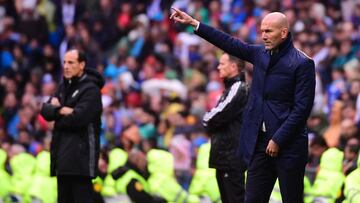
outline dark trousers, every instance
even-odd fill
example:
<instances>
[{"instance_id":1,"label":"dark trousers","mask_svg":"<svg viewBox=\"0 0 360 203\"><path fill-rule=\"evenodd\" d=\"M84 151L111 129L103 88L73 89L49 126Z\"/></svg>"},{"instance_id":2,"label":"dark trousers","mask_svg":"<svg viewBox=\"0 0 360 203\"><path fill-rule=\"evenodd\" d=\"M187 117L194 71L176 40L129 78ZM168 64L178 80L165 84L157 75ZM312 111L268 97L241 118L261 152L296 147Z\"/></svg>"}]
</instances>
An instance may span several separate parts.
<instances>
[{"instance_id":1,"label":"dark trousers","mask_svg":"<svg viewBox=\"0 0 360 203\"><path fill-rule=\"evenodd\" d=\"M245 181L244 172L246 171L241 169L237 170L220 170L216 169L216 174L217 182L219 187L222 203L243 203L244 201L244 193L245 195L244 186L244 179Z\"/></svg>"},{"instance_id":2,"label":"dark trousers","mask_svg":"<svg viewBox=\"0 0 360 203\"><path fill-rule=\"evenodd\" d=\"M283 203L303 203L303 184L305 165L290 168L284 164L284 158L282 157L274 158L265 153L266 148L270 138L266 138L264 134L260 134L258 140L255 152L248 168L246 184L245 201L247 203L268 203L273 188L277 178L279 178L280 189Z\"/></svg>"},{"instance_id":3,"label":"dark trousers","mask_svg":"<svg viewBox=\"0 0 360 203\"><path fill-rule=\"evenodd\" d=\"M60 175L62 176L57 176L58 190L58 203L92 203L94 202L93 185L90 177L74 176Z\"/></svg>"}]
</instances>

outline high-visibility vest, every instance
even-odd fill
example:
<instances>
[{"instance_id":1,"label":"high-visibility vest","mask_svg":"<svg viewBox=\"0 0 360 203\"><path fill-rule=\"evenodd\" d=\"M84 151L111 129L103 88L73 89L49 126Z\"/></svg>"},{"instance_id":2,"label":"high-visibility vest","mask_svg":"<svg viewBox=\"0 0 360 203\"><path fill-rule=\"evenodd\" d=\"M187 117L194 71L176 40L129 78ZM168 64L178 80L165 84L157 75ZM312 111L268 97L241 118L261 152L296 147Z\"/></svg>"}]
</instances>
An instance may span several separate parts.
<instances>
[{"instance_id":1,"label":"high-visibility vest","mask_svg":"<svg viewBox=\"0 0 360 203\"><path fill-rule=\"evenodd\" d=\"M148 192L148 185L146 180L139 174L133 170L129 170L124 174L116 180L113 179L111 175L112 172L119 167L124 166L127 160L128 156L128 154L123 150L119 148L114 148L116 149L111 150L109 154L109 159L108 174L103 182L103 184L101 194L105 196L114 196L120 193L121 194L126 194L127 192L127 187L131 180L134 179L141 183L141 186L144 191Z\"/></svg>"},{"instance_id":2,"label":"high-visibility vest","mask_svg":"<svg viewBox=\"0 0 360 203\"><path fill-rule=\"evenodd\" d=\"M201 196L209 196L213 203L217 202L221 201L220 193L217 182L216 177L216 170L208 167L210 151L210 147L211 147L210 143L206 143L201 145L198 151L198 154L196 162L196 170L192 179L191 182L189 189L189 193L194 195Z\"/></svg>"},{"instance_id":3,"label":"high-visibility vest","mask_svg":"<svg viewBox=\"0 0 360 203\"><path fill-rule=\"evenodd\" d=\"M148 178L149 190L152 195L156 195L165 199L167 202L178 203L186 202L191 203L196 203L200 202L199 198L195 195L190 194L181 187L174 176L173 162L173 158L172 154L164 150L152 149L147 154L148 165L148 169L150 173L150 177Z\"/></svg>"},{"instance_id":4,"label":"high-visibility vest","mask_svg":"<svg viewBox=\"0 0 360 203\"><path fill-rule=\"evenodd\" d=\"M307 176L304 176L304 203L311 203L313 202L313 198L311 194L311 189L312 185L311 185L310 181Z\"/></svg>"},{"instance_id":5,"label":"high-visibility vest","mask_svg":"<svg viewBox=\"0 0 360 203\"><path fill-rule=\"evenodd\" d=\"M2 149L0 147L0 170L4 170L5 169L5 165L4 165L7 158L7 156L6 152Z\"/></svg>"},{"instance_id":6,"label":"high-visibility vest","mask_svg":"<svg viewBox=\"0 0 360 203\"><path fill-rule=\"evenodd\" d=\"M314 202L318 199L325 200L330 203L334 203L341 193L341 189L345 179L345 177L342 172L343 152L335 148L330 148L324 152L321 158L320 163L320 168L310 192L310 193L314 198Z\"/></svg>"},{"instance_id":7,"label":"high-visibility vest","mask_svg":"<svg viewBox=\"0 0 360 203\"><path fill-rule=\"evenodd\" d=\"M55 177L50 177L50 153L46 151L43 151L38 154L36 158L36 162L35 173L32 180L31 186L29 189L28 193L32 199L37 199L42 201L42 203L55 203L57 199L57 182Z\"/></svg>"},{"instance_id":8,"label":"high-visibility vest","mask_svg":"<svg viewBox=\"0 0 360 203\"><path fill-rule=\"evenodd\" d=\"M104 183L104 180L100 179L102 178L98 176L94 179L92 179L93 188L95 192L103 194L102 193Z\"/></svg>"},{"instance_id":9,"label":"high-visibility vest","mask_svg":"<svg viewBox=\"0 0 360 203\"><path fill-rule=\"evenodd\" d=\"M122 149L118 148L113 148L109 153L108 173L103 181L100 182L99 178L95 179L97 184L102 184L98 186L101 187L101 194L105 197L109 197L117 195L118 192L116 191L115 184L116 181L112 178L111 173L116 169L121 166L125 165L125 164L127 160L128 156L127 152ZM121 178L122 177L118 178L121 179ZM120 192L123 193L125 192Z\"/></svg>"},{"instance_id":10,"label":"high-visibility vest","mask_svg":"<svg viewBox=\"0 0 360 203\"><path fill-rule=\"evenodd\" d=\"M122 193L126 194L127 192L127 187L131 180L134 179L138 181L141 185L141 190L144 190L145 192L149 192L148 183L143 177L133 170L128 170L122 177L115 181L115 188L118 193Z\"/></svg>"},{"instance_id":11,"label":"high-visibility vest","mask_svg":"<svg viewBox=\"0 0 360 203\"><path fill-rule=\"evenodd\" d=\"M100 177L97 177L93 182L93 184L98 185L97 187L101 187L99 189L102 196L107 197L117 196L116 195L117 193L115 187L115 181L110 174L107 174L104 180L101 180Z\"/></svg>"},{"instance_id":12,"label":"high-visibility vest","mask_svg":"<svg viewBox=\"0 0 360 203\"><path fill-rule=\"evenodd\" d=\"M121 166L125 165L125 164L127 160L128 156L127 152L122 149L118 148L113 148L109 153L108 173L103 181L98 176L93 182L93 184L96 184L98 188L99 186L100 188L101 194L105 197L109 197L116 196L117 192L115 188L115 180L112 178L111 173L116 169Z\"/></svg>"},{"instance_id":13,"label":"high-visibility vest","mask_svg":"<svg viewBox=\"0 0 360 203\"><path fill-rule=\"evenodd\" d=\"M112 172L119 167L125 165L125 164L127 160L128 156L127 152L122 149L118 148L114 148L109 152L109 156L108 171L110 173Z\"/></svg>"},{"instance_id":14,"label":"high-visibility vest","mask_svg":"<svg viewBox=\"0 0 360 203\"><path fill-rule=\"evenodd\" d=\"M344 203L355 203L360 202L360 158L358 158L358 163L357 161L358 168L350 173L347 177L346 177L344 190L344 194L346 198L343 202Z\"/></svg>"},{"instance_id":15,"label":"high-visibility vest","mask_svg":"<svg viewBox=\"0 0 360 203\"><path fill-rule=\"evenodd\" d=\"M344 202L349 203L355 203L360 202L360 169L358 168L349 174L346 179L345 182L344 194L346 198Z\"/></svg>"},{"instance_id":16,"label":"high-visibility vest","mask_svg":"<svg viewBox=\"0 0 360 203\"><path fill-rule=\"evenodd\" d=\"M32 183L33 179L33 174L35 169L36 163L36 159L31 155L27 153L20 153L12 158L10 161L10 165L13 173L11 177L11 186L10 193L11 195L15 195L22 199L22 202L29 202L32 200L31 199L28 193Z\"/></svg>"},{"instance_id":17,"label":"high-visibility vest","mask_svg":"<svg viewBox=\"0 0 360 203\"><path fill-rule=\"evenodd\" d=\"M275 183L274 187L271 194L269 202L272 203L282 203L282 199L280 189L279 182L278 178Z\"/></svg>"},{"instance_id":18,"label":"high-visibility vest","mask_svg":"<svg viewBox=\"0 0 360 203\"><path fill-rule=\"evenodd\" d=\"M7 157L6 153L4 150L0 149L0 201L6 197L9 194L11 185L11 180L10 176L5 170L5 169L4 165Z\"/></svg>"}]
</instances>

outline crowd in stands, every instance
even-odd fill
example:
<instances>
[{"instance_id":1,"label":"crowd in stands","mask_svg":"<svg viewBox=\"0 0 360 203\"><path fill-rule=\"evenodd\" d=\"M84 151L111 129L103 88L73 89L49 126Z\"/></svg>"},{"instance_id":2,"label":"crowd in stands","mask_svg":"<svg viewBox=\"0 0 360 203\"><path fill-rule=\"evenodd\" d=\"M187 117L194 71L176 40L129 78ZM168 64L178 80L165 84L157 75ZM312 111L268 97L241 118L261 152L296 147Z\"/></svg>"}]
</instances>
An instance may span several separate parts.
<instances>
[{"instance_id":1,"label":"crowd in stands","mask_svg":"<svg viewBox=\"0 0 360 203\"><path fill-rule=\"evenodd\" d=\"M313 189L310 193L314 196L323 196L324 185L331 187L329 194L335 202L348 198L346 188L347 177L356 173L360 174L357 163L360 145L360 0L308 0L304 1L288 0L265 0L261 1L241 0L12 0L0 0L0 145L6 156L0 169L11 175L16 171L10 163L17 155L25 153L35 156L49 150L52 133L52 124L45 121L39 114L41 104L54 94L58 84L62 79L62 64L64 53L70 49L80 49L87 53L87 68L95 68L104 76L106 83L102 91L103 112L102 120L100 172L107 174L110 150L120 148L128 153L136 149L145 153L152 148L164 149L172 154L176 180L184 190L188 190L196 169L197 153L201 146L210 139L200 123L205 112L215 105L223 87L217 72L218 59L222 51L193 34L193 28L173 23L169 19L172 6L184 10L200 21L220 29L249 43L262 43L258 28L264 15L272 11L281 11L288 17L295 46L314 59L316 67L316 93L313 110L308 122L309 132L309 161L306 171L306 181ZM321 170L334 171L340 183L339 187L319 181L319 176L334 177ZM245 76L250 86L252 65L246 64ZM359 174L354 182L360 186ZM324 166L330 162L337 166Z\"/></svg>"}]
</instances>

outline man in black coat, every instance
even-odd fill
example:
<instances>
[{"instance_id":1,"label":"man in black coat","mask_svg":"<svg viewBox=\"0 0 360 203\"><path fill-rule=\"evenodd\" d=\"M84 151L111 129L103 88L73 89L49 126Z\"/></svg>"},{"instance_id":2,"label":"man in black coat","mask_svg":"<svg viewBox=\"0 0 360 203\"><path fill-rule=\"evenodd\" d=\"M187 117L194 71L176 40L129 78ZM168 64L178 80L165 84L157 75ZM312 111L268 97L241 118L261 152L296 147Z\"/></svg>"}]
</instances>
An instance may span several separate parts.
<instances>
[{"instance_id":1,"label":"man in black coat","mask_svg":"<svg viewBox=\"0 0 360 203\"><path fill-rule=\"evenodd\" d=\"M99 155L99 137L101 121L102 106L100 89L104 86L104 81L101 75L93 69L85 69L86 63L85 54L77 50L71 50L65 53L64 62L64 77L63 81L60 85L55 96L50 98L48 102L43 104L41 111L41 115L48 121L55 121L51 146L51 176L57 176L58 184L58 203L70 202L81 203L85 202L89 203L93 202L93 189L91 179L97 177L97 166Z\"/></svg>"},{"instance_id":2,"label":"man in black coat","mask_svg":"<svg viewBox=\"0 0 360 203\"><path fill-rule=\"evenodd\" d=\"M244 201L244 173L246 169L245 166L235 153L239 142L239 133L242 122L242 115L247 99L247 88L245 83L240 74L244 64L242 60L225 53L220 58L218 68L220 78L223 80L225 88L220 99L215 107L205 114L203 120L203 124L211 136L211 146L209 162L209 166L216 169L216 176L221 196L222 203L230 203L235 202L240 203Z\"/></svg>"}]
</instances>

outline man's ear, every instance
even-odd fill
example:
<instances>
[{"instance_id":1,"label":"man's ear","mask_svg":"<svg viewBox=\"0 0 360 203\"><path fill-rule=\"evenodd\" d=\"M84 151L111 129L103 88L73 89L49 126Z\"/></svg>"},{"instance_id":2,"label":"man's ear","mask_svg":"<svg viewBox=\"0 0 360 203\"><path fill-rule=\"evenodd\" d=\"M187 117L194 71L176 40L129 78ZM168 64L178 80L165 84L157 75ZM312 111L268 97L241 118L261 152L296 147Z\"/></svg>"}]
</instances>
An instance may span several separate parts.
<instances>
[{"instance_id":1,"label":"man's ear","mask_svg":"<svg viewBox=\"0 0 360 203\"><path fill-rule=\"evenodd\" d=\"M83 70L84 72L85 66L85 62L83 61L84 62L80 62L80 66L81 70Z\"/></svg>"},{"instance_id":2,"label":"man's ear","mask_svg":"<svg viewBox=\"0 0 360 203\"><path fill-rule=\"evenodd\" d=\"M286 38L288 34L288 28L283 28L281 32L281 37L282 39L286 39Z\"/></svg>"},{"instance_id":3,"label":"man's ear","mask_svg":"<svg viewBox=\"0 0 360 203\"><path fill-rule=\"evenodd\" d=\"M238 68L236 63L231 63L231 67L233 72L238 72Z\"/></svg>"}]
</instances>

